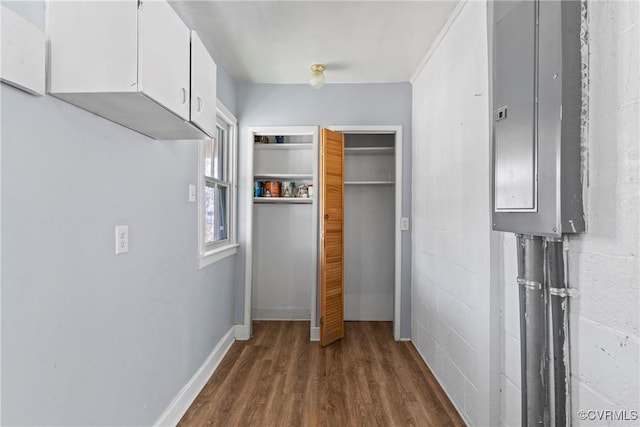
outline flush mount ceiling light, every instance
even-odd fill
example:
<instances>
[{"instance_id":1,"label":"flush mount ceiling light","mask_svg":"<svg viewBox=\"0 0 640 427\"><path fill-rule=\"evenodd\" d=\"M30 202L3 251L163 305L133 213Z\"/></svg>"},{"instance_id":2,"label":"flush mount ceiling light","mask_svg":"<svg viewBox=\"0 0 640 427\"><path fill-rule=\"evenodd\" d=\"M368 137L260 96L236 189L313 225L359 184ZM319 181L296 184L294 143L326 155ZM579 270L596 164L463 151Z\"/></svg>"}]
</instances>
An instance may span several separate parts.
<instances>
[{"instance_id":1,"label":"flush mount ceiling light","mask_svg":"<svg viewBox=\"0 0 640 427\"><path fill-rule=\"evenodd\" d=\"M325 69L324 65L320 64L315 64L311 66L311 72L309 80L309 84L310 84L312 88L317 89L321 88L325 83L325 77L323 73Z\"/></svg>"}]
</instances>

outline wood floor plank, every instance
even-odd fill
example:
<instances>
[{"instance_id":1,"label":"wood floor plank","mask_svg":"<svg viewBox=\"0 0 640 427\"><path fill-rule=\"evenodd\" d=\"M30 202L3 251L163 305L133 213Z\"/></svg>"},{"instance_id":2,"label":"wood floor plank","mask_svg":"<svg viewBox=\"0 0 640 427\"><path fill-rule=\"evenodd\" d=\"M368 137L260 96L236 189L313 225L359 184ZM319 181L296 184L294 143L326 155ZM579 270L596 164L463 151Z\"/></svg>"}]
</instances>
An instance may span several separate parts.
<instances>
[{"instance_id":1,"label":"wood floor plank","mask_svg":"<svg viewBox=\"0 0 640 427\"><path fill-rule=\"evenodd\" d=\"M309 340L309 322L289 322L255 321L253 327L254 334L250 340L235 342L217 369L180 422L179 426L383 426L465 426L463 421L411 343L393 341L392 322L346 322L344 339L324 348Z\"/></svg>"}]
</instances>

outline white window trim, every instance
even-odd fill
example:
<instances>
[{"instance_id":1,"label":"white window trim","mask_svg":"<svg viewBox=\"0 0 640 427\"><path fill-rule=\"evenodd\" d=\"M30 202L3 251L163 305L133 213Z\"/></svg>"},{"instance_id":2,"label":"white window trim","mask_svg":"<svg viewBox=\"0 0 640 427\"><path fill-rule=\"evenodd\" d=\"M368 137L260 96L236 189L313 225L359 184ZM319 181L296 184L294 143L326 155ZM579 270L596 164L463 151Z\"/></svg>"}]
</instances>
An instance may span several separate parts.
<instances>
[{"instance_id":1,"label":"white window trim","mask_svg":"<svg viewBox=\"0 0 640 427\"><path fill-rule=\"evenodd\" d=\"M229 238L226 244L207 249L204 236L205 225L204 222L205 206L204 195L206 183L204 176L204 142L199 142L198 163L198 191L197 195L198 205L198 256L199 270L237 253L238 244L237 239L237 138L237 118L217 99L216 114L224 120L228 125L228 139L229 143L228 152L228 173L230 177L229 228Z\"/></svg>"}]
</instances>

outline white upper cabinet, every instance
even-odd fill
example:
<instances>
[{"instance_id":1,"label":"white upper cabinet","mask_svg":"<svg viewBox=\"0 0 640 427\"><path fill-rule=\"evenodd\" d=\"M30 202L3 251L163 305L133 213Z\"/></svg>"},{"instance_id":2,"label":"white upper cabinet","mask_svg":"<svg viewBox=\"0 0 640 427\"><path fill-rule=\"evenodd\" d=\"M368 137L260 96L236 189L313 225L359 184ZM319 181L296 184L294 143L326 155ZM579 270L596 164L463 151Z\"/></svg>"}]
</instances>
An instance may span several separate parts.
<instances>
[{"instance_id":1,"label":"white upper cabinet","mask_svg":"<svg viewBox=\"0 0 640 427\"><path fill-rule=\"evenodd\" d=\"M216 136L216 89L217 69L216 65L198 36L194 30L191 34L191 120L201 129L208 134L212 136Z\"/></svg>"},{"instance_id":2,"label":"white upper cabinet","mask_svg":"<svg viewBox=\"0 0 640 427\"><path fill-rule=\"evenodd\" d=\"M50 68L48 93L155 139L205 139L207 134L191 123L191 76L196 70L191 68L191 32L167 2L163 1L102 1L48 2L48 33L50 47ZM213 102L215 106L215 65L214 74L208 77L214 86ZM215 124L215 107L212 114Z\"/></svg>"},{"instance_id":3,"label":"white upper cabinet","mask_svg":"<svg viewBox=\"0 0 640 427\"><path fill-rule=\"evenodd\" d=\"M190 82L190 31L167 2L163 1L145 1L140 5L139 22L139 49L138 66L140 90L144 91L147 95L177 114L185 120L189 119Z\"/></svg>"}]
</instances>

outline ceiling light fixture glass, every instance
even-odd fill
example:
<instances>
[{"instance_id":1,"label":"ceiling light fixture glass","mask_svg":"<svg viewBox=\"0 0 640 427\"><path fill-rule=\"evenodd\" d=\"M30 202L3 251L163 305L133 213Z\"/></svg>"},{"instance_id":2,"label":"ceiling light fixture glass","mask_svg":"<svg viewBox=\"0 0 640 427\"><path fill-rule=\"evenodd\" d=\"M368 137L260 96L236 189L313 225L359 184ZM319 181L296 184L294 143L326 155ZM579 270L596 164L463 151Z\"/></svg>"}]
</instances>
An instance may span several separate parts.
<instances>
[{"instance_id":1,"label":"ceiling light fixture glass","mask_svg":"<svg viewBox=\"0 0 640 427\"><path fill-rule=\"evenodd\" d=\"M309 84L310 84L312 88L317 89L321 88L325 83L325 77L323 73L325 69L324 65L320 64L315 64L311 66L311 72L309 80Z\"/></svg>"}]
</instances>

